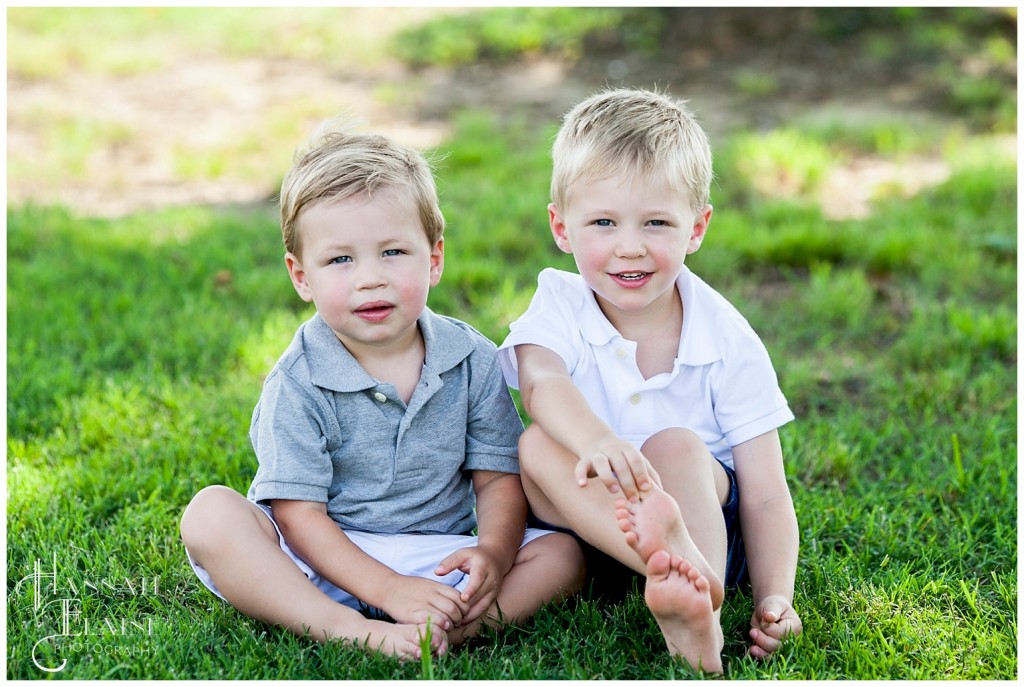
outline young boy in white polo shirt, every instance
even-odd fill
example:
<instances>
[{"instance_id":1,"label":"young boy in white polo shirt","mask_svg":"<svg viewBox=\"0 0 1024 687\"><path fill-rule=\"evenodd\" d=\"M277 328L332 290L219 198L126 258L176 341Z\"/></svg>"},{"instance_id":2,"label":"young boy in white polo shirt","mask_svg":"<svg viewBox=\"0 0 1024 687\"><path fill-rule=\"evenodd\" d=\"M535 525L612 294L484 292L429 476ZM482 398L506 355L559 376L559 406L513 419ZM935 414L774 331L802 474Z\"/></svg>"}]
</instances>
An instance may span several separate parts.
<instances>
[{"instance_id":1,"label":"young boy in white polo shirt","mask_svg":"<svg viewBox=\"0 0 1024 687\"><path fill-rule=\"evenodd\" d=\"M777 649L785 636L803 630L792 603L798 547L797 523L785 476L777 428L793 419L764 346L743 317L721 296L684 266L684 258L702 245L710 219L711 152L706 135L684 103L649 91L615 90L594 95L568 112L553 147L552 203L547 208L556 246L575 257L579 275L545 268L529 309L513 325L498 352L508 384L521 390L523 405L533 421L519 442L522 477L534 518L548 526L568 531L646 578L645 597L671 652L699 670L721 672L723 637L719 616L725 589L749 575L755 606L751 622L749 654L762 659ZM604 487L587 485L595 477Z\"/></svg>"},{"instance_id":2,"label":"young boy in white polo shirt","mask_svg":"<svg viewBox=\"0 0 1024 687\"><path fill-rule=\"evenodd\" d=\"M315 303L317 313L303 325L266 379L249 432L260 465L246 497L226 487L208 487L195 496L181 519L181 532L191 564L206 587L247 615L320 641L339 640L406 659L419 657L429 624L432 652L438 654L478 633L483 623L495 627L529 618L544 603L568 595L582 583L582 555L569 535L525 527L527 507L518 472L517 443L523 428L497 363L494 344L463 322L432 313L426 306L428 291L440 281L443 265L443 221L430 168L420 154L382 137L327 128L316 133L282 183L281 215L288 273L301 299Z\"/></svg>"}]
</instances>

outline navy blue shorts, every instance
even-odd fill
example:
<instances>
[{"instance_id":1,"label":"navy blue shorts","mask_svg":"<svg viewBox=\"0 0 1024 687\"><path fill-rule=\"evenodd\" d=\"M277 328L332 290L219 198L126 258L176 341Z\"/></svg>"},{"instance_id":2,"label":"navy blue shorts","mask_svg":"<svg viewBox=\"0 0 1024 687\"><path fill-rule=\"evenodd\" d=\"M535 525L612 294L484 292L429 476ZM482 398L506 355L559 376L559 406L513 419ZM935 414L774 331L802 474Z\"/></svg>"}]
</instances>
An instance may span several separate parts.
<instances>
[{"instance_id":1,"label":"navy blue shorts","mask_svg":"<svg viewBox=\"0 0 1024 687\"><path fill-rule=\"evenodd\" d=\"M535 516L531 511L528 517L528 526L565 532L575 537L583 549L586 561L587 577L594 595L621 599L633 584L638 584L637 589L641 589L643 576L587 543L573 531L547 523ZM728 547L724 584L726 588L738 588L749 583L745 553L739 520L739 490L734 469L720 463L730 479L730 491L727 502L721 507L725 524Z\"/></svg>"}]
</instances>

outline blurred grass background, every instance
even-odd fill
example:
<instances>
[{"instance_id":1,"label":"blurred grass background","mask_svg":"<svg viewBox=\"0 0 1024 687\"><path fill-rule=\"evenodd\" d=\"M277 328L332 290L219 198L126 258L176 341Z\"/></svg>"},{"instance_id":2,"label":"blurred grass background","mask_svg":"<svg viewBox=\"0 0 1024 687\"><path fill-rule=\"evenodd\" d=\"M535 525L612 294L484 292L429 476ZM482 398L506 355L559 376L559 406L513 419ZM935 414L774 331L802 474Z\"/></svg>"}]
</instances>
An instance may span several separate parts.
<instances>
[{"instance_id":1,"label":"blurred grass background","mask_svg":"<svg viewBox=\"0 0 1024 687\"><path fill-rule=\"evenodd\" d=\"M458 87L554 64L566 92L613 82L651 87L659 65L706 65L728 98L718 101L695 75L693 107L712 131L716 157L715 216L705 245L687 263L745 314L766 342L798 421L781 431L803 541L796 600L806 631L765 665L743 658L750 595L733 595L725 606L726 679L1011 679L1017 675L1017 303L1016 14L1012 10L894 8L731 12L606 8L389 9L8 8L7 477L8 678L35 678L669 679L689 674L660 650L662 640L637 593L616 604L587 594L520 627L424 666L366 657L341 647L313 645L246 619L208 595L186 568L176 521L192 493L218 482L244 491L256 468L245 433L262 379L310 309L295 296L287 278L271 199L293 149L316 121L344 109L375 116L411 141L429 139L448 225L446 275L429 302L435 310L463 318L498 342L529 301L540 267L573 265L551 243L545 224L550 142L558 121L544 103L505 107L461 94ZM184 115L171 77L180 66L273 62L297 90L252 105L233 126ZM36 608L27 576L39 560L56 562L90 634L36 643L58 630L55 606ZM790 67L787 59L815 54L880 79L848 90L876 89L879 101L857 108ZM154 207L140 178L167 187L244 188L229 205L198 191L191 201ZM118 117L119 89L123 85L147 90L157 120ZM248 82L224 84L222 110L278 72L267 68ZM303 91L302 73L335 74L339 92ZM132 593L123 581L158 577L159 589ZM94 112L76 105L83 90L105 94ZM703 31L713 50L694 52L684 38Z\"/></svg>"}]
</instances>

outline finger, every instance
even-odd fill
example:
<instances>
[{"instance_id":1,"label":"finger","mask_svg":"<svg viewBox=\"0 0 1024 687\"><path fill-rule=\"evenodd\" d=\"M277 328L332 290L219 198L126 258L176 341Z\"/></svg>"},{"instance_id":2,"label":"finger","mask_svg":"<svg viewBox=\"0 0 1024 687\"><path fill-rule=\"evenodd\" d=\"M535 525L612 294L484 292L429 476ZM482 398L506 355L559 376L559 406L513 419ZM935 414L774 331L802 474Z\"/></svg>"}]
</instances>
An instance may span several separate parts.
<instances>
[{"instance_id":1,"label":"finger","mask_svg":"<svg viewBox=\"0 0 1024 687\"><path fill-rule=\"evenodd\" d=\"M448 640L447 633L443 631L439 631L435 625L430 628L430 640L431 652L438 656L442 655L447 652L448 646ZM417 630L421 641L426 635L428 629L426 623L418 626ZM416 652L418 657L423 652Z\"/></svg>"},{"instance_id":2,"label":"finger","mask_svg":"<svg viewBox=\"0 0 1024 687\"><path fill-rule=\"evenodd\" d=\"M574 474L578 484L582 487L586 487L589 481L590 464L589 461L581 460L576 463Z\"/></svg>"},{"instance_id":3,"label":"finger","mask_svg":"<svg viewBox=\"0 0 1024 687\"><path fill-rule=\"evenodd\" d=\"M649 473L649 464L643 454L635 450L624 455L629 471L629 479L635 486L636 492L649 490L652 486L652 479Z\"/></svg>"},{"instance_id":4,"label":"finger","mask_svg":"<svg viewBox=\"0 0 1024 687\"><path fill-rule=\"evenodd\" d=\"M628 454L620 454L609 460L609 467L614 484L620 489L624 497L631 502L636 502L638 499L639 490L637 486L637 482L634 478L635 473L634 467Z\"/></svg>"},{"instance_id":5,"label":"finger","mask_svg":"<svg viewBox=\"0 0 1024 687\"><path fill-rule=\"evenodd\" d=\"M466 549L459 549L448 556L440 562L433 573L438 576L444 576L461 567L470 554Z\"/></svg>"},{"instance_id":6,"label":"finger","mask_svg":"<svg viewBox=\"0 0 1024 687\"><path fill-rule=\"evenodd\" d=\"M439 595L433 598L430 603L431 608L443 617L449 620L452 624L452 626L457 625L461 622L465 611L468 606L462 602L458 592L454 589L448 588L455 596Z\"/></svg>"},{"instance_id":7,"label":"finger","mask_svg":"<svg viewBox=\"0 0 1024 687\"><path fill-rule=\"evenodd\" d=\"M492 604L494 599L492 595L485 595L471 607L464 617L463 625L474 621L486 612Z\"/></svg>"},{"instance_id":8,"label":"finger","mask_svg":"<svg viewBox=\"0 0 1024 687\"><path fill-rule=\"evenodd\" d=\"M460 614L464 617L471 604L463 598L463 593L459 590L449 586L448 591L450 595L447 598L456 605Z\"/></svg>"},{"instance_id":9,"label":"finger","mask_svg":"<svg viewBox=\"0 0 1024 687\"><path fill-rule=\"evenodd\" d=\"M789 636L793 636L798 635L803 629L798 620L784 618L776 623L760 627L761 631L775 639L782 640Z\"/></svg>"},{"instance_id":10,"label":"finger","mask_svg":"<svg viewBox=\"0 0 1024 687\"><path fill-rule=\"evenodd\" d=\"M437 605L433 605L426 611L426 616L423 622L429 622L442 630L447 631L457 626L462 621L462 614L460 610L453 605L449 610L445 610Z\"/></svg>"},{"instance_id":11,"label":"finger","mask_svg":"<svg viewBox=\"0 0 1024 687\"><path fill-rule=\"evenodd\" d=\"M755 628L750 631L750 636L756 646L765 652L766 655L777 651L781 645L780 641Z\"/></svg>"},{"instance_id":12,"label":"finger","mask_svg":"<svg viewBox=\"0 0 1024 687\"><path fill-rule=\"evenodd\" d=\"M761 609L759 614L761 622L760 624L762 628L766 627L777 622L782 615L782 611L772 607L767 607L762 609Z\"/></svg>"},{"instance_id":13,"label":"finger","mask_svg":"<svg viewBox=\"0 0 1024 687\"><path fill-rule=\"evenodd\" d=\"M663 489L662 481L660 476L654 468L648 463L646 468L650 477L656 486Z\"/></svg>"},{"instance_id":14,"label":"finger","mask_svg":"<svg viewBox=\"0 0 1024 687\"><path fill-rule=\"evenodd\" d=\"M461 601L469 603L474 599L487 581L487 577L485 572L477 572L469 574L469 581L466 586L462 591L460 595Z\"/></svg>"},{"instance_id":15,"label":"finger","mask_svg":"<svg viewBox=\"0 0 1024 687\"><path fill-rule=\"evenodd\" d=\"M610 493L617 494L622 490L620 485L619 478L611 464L606 460L599 463L593 463L593 469L598 479L603 483Z\"/></svg>"},{"instance_id":16,"label":"finger","mask_svg":"<svg viewBox=\"0 0 1024 687\"><path fill-rule=\"evenodd\" d=\"M433 627L446 631L451 629L454 626L449 617L431 604L424 608L410 613L404 617L403 623L425 626L428 622Z\"/></svg>"}]
</instances>

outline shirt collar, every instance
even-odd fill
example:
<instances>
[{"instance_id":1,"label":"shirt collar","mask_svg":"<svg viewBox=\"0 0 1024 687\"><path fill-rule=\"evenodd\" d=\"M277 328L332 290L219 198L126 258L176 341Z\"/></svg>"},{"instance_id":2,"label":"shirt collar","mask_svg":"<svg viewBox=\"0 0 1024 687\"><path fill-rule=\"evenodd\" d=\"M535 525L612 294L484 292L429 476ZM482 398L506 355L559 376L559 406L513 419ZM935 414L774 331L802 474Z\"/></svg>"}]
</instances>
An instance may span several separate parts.
<instances>
[{"instance_id":1,"label":"shirt collar","mask_svg":"<svg viewBox=\"0 0 1024 687\"><path fill-rule=\"evenodd\" d=\"M345 347L317 312L302 328L301 343L309 369L312 383L317 386L338 392L354 392L376 387L379 383L368 374ZM474 342L468 333L446 318L437 315L425 307L417 322L424 339L426 354L425 366L438 375L451 369L463 361L475 348Z\"/></svg>"},{"instance_id":2,"label":"shirt collar","mask_svg":"<svg viewBox=\"0 0 1024 687\"><path fill-rule=\"evenodd\" d=\"M709 288L700 279L684 266L676 283L684 305L684 319L677 356L677 364L696 366L709 364L722 359L719 339L716 335L715 311L711 307L711 299L697 296L698 287L705 291Z\"/></svg>"},{"instance_id":3,"label":"shirt collar","mask_svg":"<svg viewBox=\"0 0 1024 687\"><path fill-rule=\"evenodd\" d=\"M714 312L709 309L707 299L699 299L696 294L699 279L684 265L676 283L684 308L684 320L676 360L676 365L705 365L721 359L721 353L714 332ZM590 344L596 347L603 346L615 339L623 338L603 313L592 290L588 288L578 310L581 336Z\"/></svg>"}]
</instances>

